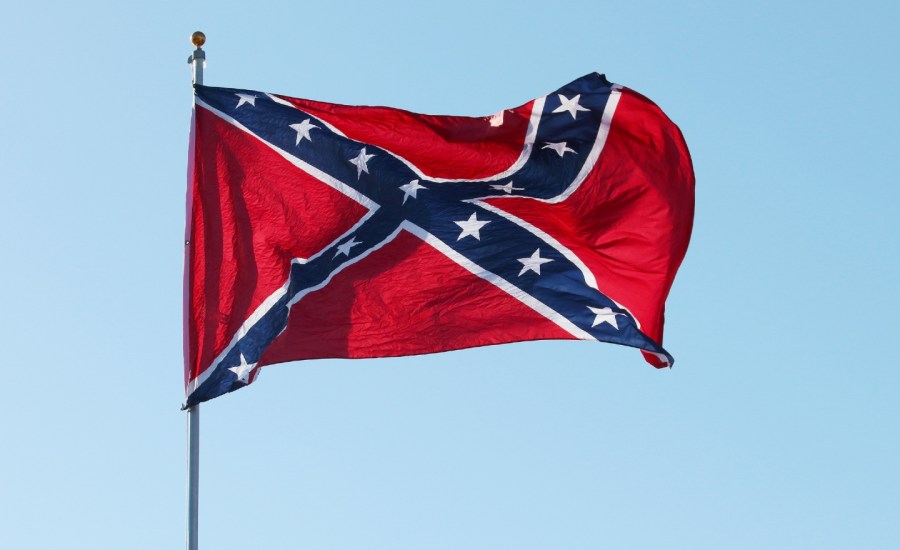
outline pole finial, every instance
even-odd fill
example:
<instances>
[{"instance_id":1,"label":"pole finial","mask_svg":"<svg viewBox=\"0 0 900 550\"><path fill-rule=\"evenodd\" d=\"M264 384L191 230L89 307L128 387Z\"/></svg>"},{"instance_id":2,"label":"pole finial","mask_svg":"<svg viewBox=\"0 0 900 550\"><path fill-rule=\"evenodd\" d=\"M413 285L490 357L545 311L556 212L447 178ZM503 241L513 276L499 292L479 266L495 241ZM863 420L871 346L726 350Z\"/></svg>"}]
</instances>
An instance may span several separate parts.
<instances>
[{"instance_id":1,"label":"pole finial","mask_svg":"<svg viewBox=\"0 0 900 550\"><path fill-rule=\"evenodd\" d=\"M192 44L198 48L202 47L205 43L206 37L204 33L200 31L194 31L191 36L191 40Z\"/></svg>"}]
</instances>

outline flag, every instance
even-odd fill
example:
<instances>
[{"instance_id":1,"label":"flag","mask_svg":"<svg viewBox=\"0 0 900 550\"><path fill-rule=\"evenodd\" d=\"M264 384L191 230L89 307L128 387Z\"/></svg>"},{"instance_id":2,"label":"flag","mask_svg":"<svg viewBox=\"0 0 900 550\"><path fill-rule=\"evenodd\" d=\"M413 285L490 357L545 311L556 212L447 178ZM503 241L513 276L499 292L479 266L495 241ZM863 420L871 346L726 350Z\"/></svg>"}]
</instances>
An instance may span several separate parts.
<instances>
[{"instance_id":1,"label":"flag","mask_svg":"<svg viewBox=\"0 0 900 550\"><path fill-rule=\"evenodd\" d=\"M654 367L671 366L674 358L662 347L664 303L689 241L693 217L694 176L689 154L680 131L652 101L594 72L524 105L486 117L430 116L387 107L346 106L240 89L196 86L190 155L185 267L185 357L186 407L252 384L262 366L301 359L405 356L527 340L572 339L608 342L639 348Z\"/></svg>"}]
</instances>

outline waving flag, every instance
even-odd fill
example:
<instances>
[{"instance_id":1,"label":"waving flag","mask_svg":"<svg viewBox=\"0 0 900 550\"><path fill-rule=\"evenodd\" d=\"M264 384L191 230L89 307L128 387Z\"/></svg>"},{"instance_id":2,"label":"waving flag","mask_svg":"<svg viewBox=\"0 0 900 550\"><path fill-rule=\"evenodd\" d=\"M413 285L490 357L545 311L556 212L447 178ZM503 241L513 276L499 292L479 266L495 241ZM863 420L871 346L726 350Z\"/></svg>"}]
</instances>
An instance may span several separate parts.
<instances>
[{"instance_id":1,"label":"waving flag","mask_svg":"<svg viewBox=\"0 0 900 550\"><path fill-rule=\"evenodd\" d=\"M188 407L253 383L261 366L298 359L383 357L419 354L525 340L574 339L610 342L639 348L655 367L672 365L673 358L662 346L664 302L688 244L693 216L693 170L680 130L649 100L594 73L526 104L488 117L429 116L385 107L350 107L245 90L196 86L186 246L185 375Z\"/></svg>"}]
</instances>

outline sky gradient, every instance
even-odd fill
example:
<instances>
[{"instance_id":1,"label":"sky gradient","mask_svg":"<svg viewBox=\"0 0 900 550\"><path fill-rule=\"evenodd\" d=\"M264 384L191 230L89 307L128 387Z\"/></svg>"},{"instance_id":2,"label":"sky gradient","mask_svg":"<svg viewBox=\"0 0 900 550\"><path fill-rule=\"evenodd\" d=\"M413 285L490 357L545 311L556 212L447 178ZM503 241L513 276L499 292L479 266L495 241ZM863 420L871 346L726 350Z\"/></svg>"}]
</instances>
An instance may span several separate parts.
<instances>
[{"instance_id":1,"label":"sky gradient","mask_svg":"<svg viewBox=\"0 0 900 550\"><path fill-rule=\"evenodd\" d=\"M253 386L202 405L200 548L426 549L765 548L888 548L900 541L900 399L894 348L900 338L900 260L897 32L900 10L896 2L590 2L318 3L158 2L129 5L89 0L9 5L0 21L0 180L4 261L0 271L5 390L0 401L0 548L176 548L184 545L185 445L181 326L185 175L191 100L188 35L197 28L208 34L205 84L255 89L338 103L388 105L425 113L481 116L523 103L594 70L653 99L682 128L698 177L694 236L668 302L665 346L676 358L675 369L656 371L633 349L579 342L522 343L421 357L357 361L312 361L267 367Z\"/></svg>"}]
</instances>

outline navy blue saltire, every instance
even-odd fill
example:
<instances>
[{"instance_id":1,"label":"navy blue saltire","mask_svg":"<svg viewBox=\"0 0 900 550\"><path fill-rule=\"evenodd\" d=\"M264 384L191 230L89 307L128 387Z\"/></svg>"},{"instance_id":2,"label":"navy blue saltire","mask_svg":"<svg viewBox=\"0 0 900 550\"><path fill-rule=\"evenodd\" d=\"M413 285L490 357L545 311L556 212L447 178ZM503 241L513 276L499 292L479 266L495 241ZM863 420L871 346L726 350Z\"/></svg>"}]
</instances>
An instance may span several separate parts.
<instances>
[{"instance_id":1,"label":"navy blue saltire","mask_svg":"<svg viewBox=\"0 0 900 550\"><path fill-rule=\"evenodd\" d=\"M673 357L639 330L631 314L589 284L580 269L559 250L532 231L480 203L479 199L511 196L506 191L492 187L512 181L516 189L513 196L547 200L563 195L580 173L596 141L612 86L603 76L595 73L581 78L546 96L532 150L521 169L499 181L435 181L414 172L405 162L383 148L350 139L332 131L327 123L293 106L262 93L249 90L195 86L197 104L235 122L257 138L327 174L371 200L377 206L362 223L308 261L292 263L287 292L220 357L200 385L188 396L187 407L246 385L231 369L244 363L255 364L274 339L286 328L290 308L297 297L324 285L345 263L357 260L396 235L404 224L413 224L483 270L496 275L561 316L596 340L621 344L664 355L671 366ZM540 276L520 276L523 258L529 258L538 249L542 258L553 260L540 266ZM480 229L478 238L459 238L462 230L455 222L468 220L474 212L478 221L490 222ZM562 104L560 94L570 100L578 94L582 110L573 118L568 110L554 113ZM298 132L290 127L308 119L314 125L309 138L297 143ZM597 316L590 308L609 308L615 315L617 327L607 322L596 323ZM399 189L413 180L424 186L413 199ZM366 173L349 161L358 157L364 147L368 158ZM568 150L562 155L547 144L564 143ZM254 105L239 101L239 94L255 96ZM344 253L338 248L352 240L357 243Z\"/></svg>"}]
</instances>

